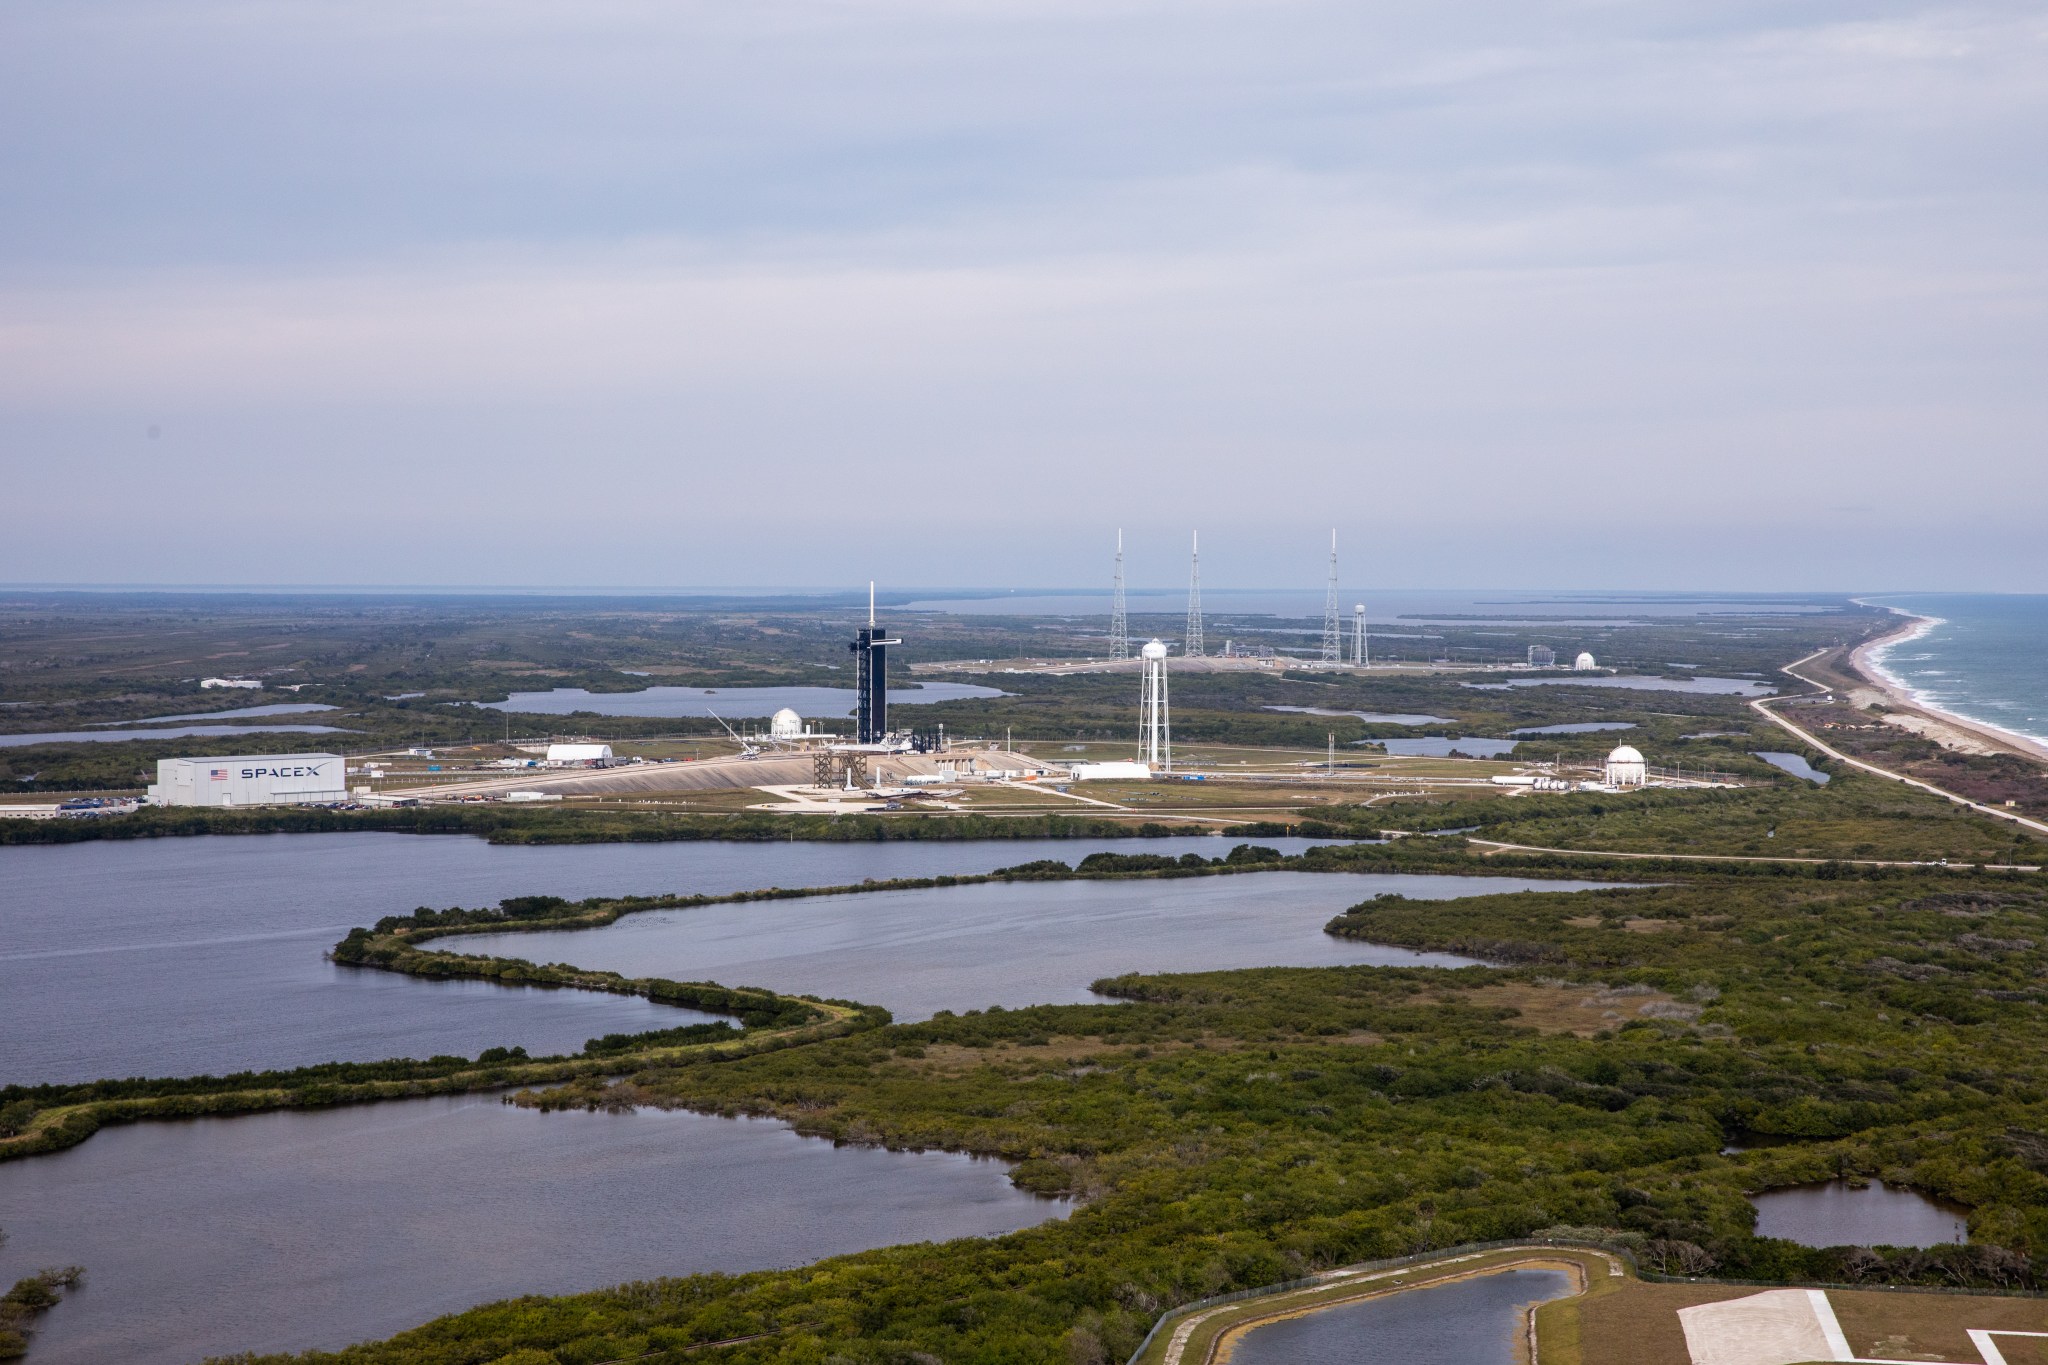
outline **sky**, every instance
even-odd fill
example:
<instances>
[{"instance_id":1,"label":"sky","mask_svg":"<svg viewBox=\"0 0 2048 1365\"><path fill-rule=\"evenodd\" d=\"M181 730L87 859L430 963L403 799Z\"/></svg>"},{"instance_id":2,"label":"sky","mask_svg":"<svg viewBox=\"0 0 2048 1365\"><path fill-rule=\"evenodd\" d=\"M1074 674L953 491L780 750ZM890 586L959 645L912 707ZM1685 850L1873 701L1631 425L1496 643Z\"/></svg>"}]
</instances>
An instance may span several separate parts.
<instances>
[{"instance_id":1,"label":"sky","mask_svg":"<svg viewBox=\"0 0 2048 1365\"><path fill-rule=\"evenodd\" d=\"M1423 0L559 0L8 0L0 20L0 582L525 585L1102 585L1121 527L1133 585L1182 585L1198 529L1207 586L1320 585L1334 527L1349 582L1409 586L2048 591L2048 175L2048 15L2036 4Z\"/></svg>"}]
</instances>

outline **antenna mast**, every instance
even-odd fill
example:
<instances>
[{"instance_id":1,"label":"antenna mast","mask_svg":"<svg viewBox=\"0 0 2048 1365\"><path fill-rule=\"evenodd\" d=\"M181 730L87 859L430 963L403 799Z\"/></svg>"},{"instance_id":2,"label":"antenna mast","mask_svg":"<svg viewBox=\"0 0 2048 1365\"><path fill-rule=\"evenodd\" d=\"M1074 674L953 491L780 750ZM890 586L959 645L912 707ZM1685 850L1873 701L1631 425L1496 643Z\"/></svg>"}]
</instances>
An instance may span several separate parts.
<instances>
[{"instance_id":1,"label":"antenna mast","mask_svg":"<svg viewBox=\"0 0 2048 1365\"><path fill-rule=\"evenodd\" d=\"M1334 664L1342 662L1342 638L1339 620L1336 532L1332 529L1327 592L1323 624L1321 657L1324 662Z\"/></svg>"},{"instance_id":2,"label":"antenna mast","mask_svg":"<svg viewBox=\"0 0 2048 1365\"><path fill-rule=\"evenodd\" d=\"M1184 654L1188 657L1201 657L1205 654L1199 572L1199 537L1196 531L1193 536L1191 555L1191 571L1184 648Z\"/></svg>"},{"instance_id":3,"label":"antenna mast","mask_svg":"<svg viewBox=\"0 0 2048 1365\"><path fill-rule=\"evenodd\" d=\"M1122 531L1118 529L1110 626L1110 654L1113 659L1121 660L1130 657L1130 648L1128 634Z\"/></svg>"}]
</instances>

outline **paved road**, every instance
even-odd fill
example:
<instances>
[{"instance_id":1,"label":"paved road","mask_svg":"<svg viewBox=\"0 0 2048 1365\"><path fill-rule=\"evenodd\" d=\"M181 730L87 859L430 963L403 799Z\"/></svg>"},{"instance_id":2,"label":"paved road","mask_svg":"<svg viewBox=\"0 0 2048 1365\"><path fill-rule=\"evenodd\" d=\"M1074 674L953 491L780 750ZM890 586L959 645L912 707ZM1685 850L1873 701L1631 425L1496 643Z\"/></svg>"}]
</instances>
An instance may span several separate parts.
<instances>
[{"instance_id":1,"label":"paved road","mask_svg":"<svg viewBox=\"0 0 2048 1365\"><path fill-rule=\"evenodd\" d=\"M416 796L439 800L454 796L501 795L511 791L535 791L566 796L638 795L808 785L814 776L810 755L766 755L752 760L729 757L692 762L632 764L600 769L524 770L508 776L483 776L415 789L388 787L381 794L389 796ZM938 774L939 758L906 754L870 757L870 771L893 783L910 773ZM944 761L964 767L971 758L980 772L1005 772L1038 766L1037 761L1020 754L975 750L947 754Z\"/></svg>"},{"instance_id":2,"label":"paved road","mask_svg":"<svg viewBox=\"0 0 2048 1365\"><path fill-rule=\"evenodd\" d=\"M1960 869L1979 868L1992 871L2040 871L2036 865L1970 864L1945 862L1911 861L1756 855L1669 853L1665 852L1576 849L1523 845L1468 837L1470 843L1488 848L1488 856L1501 852L1523 852L1640 860L1666 860L1803 864L1821 864L1835 862L1857 866L1890 867L1914 867L1943 866Z\"/></svg>"},{"instance_id":3,"label":"paved road","mask_svg":"<svg viewBox=\"0 0 2048 1365\"><path fill-rule=\"evenodd\" d=\"M1906 776L1850 756L1834 748L1771 709L1770 703L1786 701L1794 698L1781 697L1752 700L1750 704L1757 712L1807 744L1840 762L1876 776L1901 783L1936 795L1977 812L2011 822L2042 834L2048 834L2048 825L2022 816L2012 811L1983 804L1929 782ZM1798 667L1829 651L1822 648L1779 671L1821 692L1831 691L1826 686L1797 672Z\"/></svg>"}]
</instances>

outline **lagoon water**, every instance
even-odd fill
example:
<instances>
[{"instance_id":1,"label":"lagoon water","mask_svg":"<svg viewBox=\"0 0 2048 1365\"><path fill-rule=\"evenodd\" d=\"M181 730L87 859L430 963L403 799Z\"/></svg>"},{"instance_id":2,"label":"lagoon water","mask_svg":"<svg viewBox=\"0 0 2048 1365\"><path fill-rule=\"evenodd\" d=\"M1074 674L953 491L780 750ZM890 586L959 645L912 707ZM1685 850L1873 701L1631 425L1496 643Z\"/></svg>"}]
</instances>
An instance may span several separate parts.
<instances>
[{"instance_id":1,"label":"lagoon water","mask_svg":"<svg viewBox=\"0 0 2048 1365\"><path fill-rule=\"evenodd\" d=\"M1454 753L1471 758L1496 758L1511 755L1517 744L1517 740L1466 736L1453 738L1433 736L1426 737L1355 741L1354 745L1380 745L1387 754L1395 756L1446 757Z\"/></svg>"},{"instance_id":2,"label":"lagoon water","mask_svg":"<svg viewBox=\"0 0 2048 1365\"><path fill-rule=\"evenodd\" d=\"M78 731L0 734L0 747L16 747L52 743L121 742L142 739L237 736L248 734L297 733L312 734L357 733L342 727L298 724L215 725L169 726L144 730L82 730Z\"/></svg>"},{"instance_id":3,"label":"lagoon water","mask_svg":"<svg viewBox=\"0 0 2048 1365\"><path fill-rule=\"evenodd\" d=\"M703 1017L623 997L472 982L427 981L330 964L323 954L350 929L418 906L490 906L506 896L713 893L977 872L1051 856L1071 862L1099 849L1221 855L1231 843L1219 838L849 843L717 843L495 846L467 837L348 833L129 840L0 848L0 1084L74 1081L140 1075L184 1075L448 1052L472 1056L485 1047L521 1045L535 1055L577 1050L590 1036L690 1023ZM1261 840L1290 853L1324 840ZM696 980L712 973L688 967L675 974Z\"/></svg>"},{"instance_id":4,"label":"lagoon water","mask_svg":"<svg viewBox=\"0 0 2048 1365\"><path fill-rule=\"evenodd\" d=\"M334 711L340 708L327 704L298 702L265 704L213 711L142 717L131 721L99 722L91 723L96 727L127 724L152 724L185 721L206 721Z\"/></svg>"},{"instance_id":5,"label":"lagoon water","mask_svg":"<svg viewBox=\"0 0 2048 1365\"><path fill-rule=\"evenodd\" d=\"M1635 723L1621 722L1579 722L1517 728L1510 730L1508 734L1518 736L1591 733L1606 731L1618 731L1636 728Z\"/></svg>"},{"instance_id":6,"label":"lagoon water","mask_svg":"<svg viewBox=\"0 0 2048 1365\"><path fill-rule=\"evenodd\" d=\"M1525 1330L1524 1305L1570 1294L1573 1281L1564 1271L1520 1269L1392 1294L1272 1323L1247 1332L1231 1354L1232 1365L1515 1365L1517 1340Z\"/></svg>"},{"instance_id":7,"label":"lagoon water","mask_svg":"<svg viewBox=\"0 0 2048 1365\"><path fill-rule=\"evenodd\" d=\"M900 1020L924 1019L938 1010L1093 1002L1089 982L1121 973L1217 970L1261 966L1391 965L1464 966L1471 960L1334 938L1322 931L1331 916L1383 892L1433 900L1524 890L1568 892L1607 884L1495 877L1273 872L1170 880L1005 883L640 913L598 930L486 935L464 940L469 951L618 971L744 984L884 1005Z\"/></svg>"},{"instance_id":8,"label":"lagoon water","mask_svg":"<svg viewBox=\"0 0 2048 1365\"><path fill-rule=\"evenodd\" d=\"M87 1280L42 1321L31 1352L36 1365L179 1365L228 1351L336 1348L489 1300L529 1293L565 1293L648 1277L787 1266L882 1245L1005 1233L1065 1214L1069 1206L1017 1192L1001 1163L942 1153L893 1153L798 1137L781 1123L655 1111L545 1114L509 1107L492 1097L448 1097L333 1110L161 1123L107 1130L67 1152L0 1165L0 1223L10 1234L0 1264L8 1282L42 1264L85 1264Z\"/></svg>"},{"instance_id":9,"label":"lagoon water","mask_svg":"<svg viewBox=\"0 0 2048 1365\"><path fill-rule=\"evenodd\" d=\"M90 1267L87 1283L44 1320L35 1356L50 1365L114 1359L152 1365L234 1350L334 1347L506 1294L566 1291L646 1276L793 1264L872 1245L1009 1231L1064 1211L1011 1189L1002 1166L941 1154L892 1154L799 1139L777 1124L642 1111L623 1115L535 1114L483 1097L454 1097L107 1129L73 1150L0 1166L1 1273L75 1262ZM870 844L697 844L495 847L468 838L342 834L220 837L0 849L7 941L0 968L0 1079L25 1080L204 1071L523 1044L536 1051L574 1047L592 1033L692 1018L637 1001L335 970L319 954L347 927L427 901L483 905L508 895L727 890L981 870L1047 856L1073 860L1095 849L1221 852L1222 838ZM1264 873L1161 881L985 885L642 913L601 931L486 936L464 947L866 999L915 1018L938 1009L1090 1000L1089 981L1114 972L1349 962L1459 963L1463 960L1330 939L1320 928L1333 913L1383 890L1431 897L1593 885L1504 878ZM1290 852L1314 841L1265 840Z\"/></svg>"},{"instance_id":10,"label":"lagoon water","mask_svg":"<svg viewBox=\"0 0 2048 1365\"><path fill-rule=\"evenodd\" d=\"M1454 719L1419 713L1379 713L1351 710L1337 710L1308 706L1268 705L1260 708L1267 711L1329 717L1351 717L1368 723L1411 727L1455 723Z\"/></svg>"},{"instance_id":11,"label":"lagoon water","mask_svg":"<svg viewBox=\"0 0 2048 1365\"><path fill-rule=\"evenodd\" d=\"M514 692L507 700L483 705L510 712L558 714L586 711L603 715L657 717L702 717L715 714L728 720L766 718L787 707L806 717L836 718L852 715L858 696L853 689L800 686L708 689L660 685L631 692L592 693L580 688L559 688L544 692ZM911 705L1002 696L1000 689L955 682L933 681L888 691L890 705Z\"/></svg>"},{"instance_id":12,"label":"lagoon water","mask_svg":"<svg viewBox=\"0 0 2048 1365\"><path fill-rule=\"evenodd\" d=\"M1941 620L1926 635L1876 652L1876 665L1925 705L2048 743L2048 595L1971 594L1967 595L1912 595L1870 599Z\"/></svg>"}]
</instances>

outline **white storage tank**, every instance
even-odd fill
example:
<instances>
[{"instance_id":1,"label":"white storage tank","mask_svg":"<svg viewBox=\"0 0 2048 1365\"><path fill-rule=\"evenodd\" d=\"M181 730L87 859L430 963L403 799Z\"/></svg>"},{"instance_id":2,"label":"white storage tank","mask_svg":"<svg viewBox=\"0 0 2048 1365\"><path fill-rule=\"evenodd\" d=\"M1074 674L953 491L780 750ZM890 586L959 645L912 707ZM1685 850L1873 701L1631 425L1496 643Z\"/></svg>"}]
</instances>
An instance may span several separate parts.
<instances>
[{"instance_id":1,"label":"white storage tank","mask_svg":"<svg viewBox=\"0 0 2048 1365\"><path fill-rule=\"evenodd\" d=\"M1647 781L1647 769L1645 757L1631 745L1621 745L1611 751L1606 760L1604 774L1607 786L1619 789L1645 786Z\"/></svg>"},{"instance_id":2,"label":"white storage tank","mask_svg":"<svg viewBox=\"0 0 2048 1365\"><path fill-rule=\"evenodd\" d=\"M226 807L329 803L349 800L343 757L329 753L159 759L157 781L148 788L147 802L154 805Z\"/></svg>"}]
</instances>

